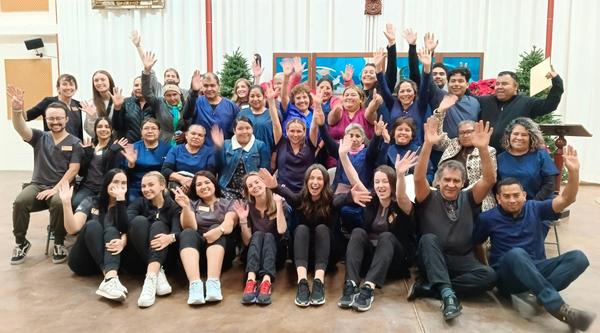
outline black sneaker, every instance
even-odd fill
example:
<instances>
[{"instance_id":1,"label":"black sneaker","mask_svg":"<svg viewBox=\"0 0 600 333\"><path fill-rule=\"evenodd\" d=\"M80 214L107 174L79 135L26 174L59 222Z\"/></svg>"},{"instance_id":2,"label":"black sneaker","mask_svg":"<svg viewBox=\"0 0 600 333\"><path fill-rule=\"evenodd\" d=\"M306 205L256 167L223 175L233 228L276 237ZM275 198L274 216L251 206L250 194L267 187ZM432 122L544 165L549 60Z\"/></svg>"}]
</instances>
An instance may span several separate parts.
<instances>
[{"instance_id":1,"label":"black sneaker","mask_svg":"<svg viewBox=\"0 0 600 333\"><path fill-rule=\"evenodd\" d=\"M439 294L432 289L430 285L422 282L414 282L409 291L407 299L408 301L412 301L418 298L435 298L439 299L440 298Z\"/></svg>"},{"instance_id":2,"label":"black sneaker","mask_svg":"<svg viewBox=\"0 0 600 333\"><path fill-rule=\"evenodd\" d=\"M27 254L31 247L31 244L26 238L23 243L19 244L17 244L13 250L13 253L11 259L11 264L13 265L17 265L23 263Z\"/></svg>"},{"instance_id":3,"label":"black sneaker","mask_svg":"<svg viewBox=\"0 0 600 333\"><path fill-rule=\"evenodd\" d=\"M59 264L65 262L67 259L67 253L66 247L62 244L55 244L54 247L52 260L54 264Z\"/></svg>"},{"instance_id":4,"label":"black sneaker","mask_svg":"<svg viewBox=\"0 0 600 333\"><path fill-rule=\"evenodd\" d=\"M360 292L356 298L353 308L358 311L364 312L370 310L371 307L374 300L374 291L369 285L365 284L360 288Z\"/></svg>"},{"instance_id":5,"label":"black sneaker","mask_svg":"<svg viewBox=\"0 0 600 333\"><path fill-rule=\"evenodd\" d=\"M346 280L345 282L342 296L338 302L338 306L341 308L347 309L352 307L355 301L355 299L359 292L359 289L354 281L350 280Z\"/></svg>"},{"instance_id":6,"label":"black sneaker","mask_svg":"<svg viewBox=\"0 0 600 333\"><path fill-rule=\"evenodd\" d=\"M595 313L577 309L574 308L565 303L561 307L558 311L550 312L551 315L563 322L567 323L571 329L576 330L586 331L595 319L596 315Z\"/></svg>"},{"instance_id":7,"label":"black sneaker","mask_svg":"<svg viewBox=\"0 0 600 333\"><path fill-rule=\"evenodd\" d=\"M301 279L297 287L297 292L295 300L295 304L298 306L303 307L308 307L310 304L310 291L307 280L305 279Z\"/></svg>"},{"instance_id":8,"label":"black sneaker","mask_svg":"<svg viewBox=\"0 0 600 333\"><path fill-rule=\"evenodd\" d=\"M442 299L442 313L445 320L447 321L457 317L461 314L462 306L457 298L453 292L451 295L447 296Z\"/></svg>"},{"instance_id":9,"label":"black sneaker","mask_svg":"<svg viewBox=\"0 0 600 333\"><path fill-rule=\"evenodd\" d=\"M311 305L321 305L325 303L325 295L324 286L323 282L319 279L314 279L313 281L312 292L310 296L310 301Z\"/></svg>"}]
</instances>

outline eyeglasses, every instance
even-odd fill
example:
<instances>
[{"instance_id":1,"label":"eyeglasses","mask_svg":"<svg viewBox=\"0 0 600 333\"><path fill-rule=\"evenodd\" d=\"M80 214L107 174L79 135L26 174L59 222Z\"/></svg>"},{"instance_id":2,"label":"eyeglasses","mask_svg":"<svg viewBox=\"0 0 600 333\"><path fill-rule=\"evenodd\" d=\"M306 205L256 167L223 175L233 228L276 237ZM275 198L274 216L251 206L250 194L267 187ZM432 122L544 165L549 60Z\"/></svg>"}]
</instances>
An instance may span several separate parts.
<instances>
[{"instance_id":1,"label":"eyeglasses","mask_svg":"<svg viewBox=\"0 0 600 333\"><path fill-rule=\"evenodd\" d=\"M473 134L474 132L474 130L466 130L464 131L459 131L459 136L469 136Z\"/></svg>"},{"instance_id":2,"label":"eyeglasses","mask_svg":"<svg viewBox=\"0 0 600 333\"><path fill-rule=\"evenodd\" d=\"M49 122L61 121L67 118L65 117L48 117L45 119Z\"/></svg>"}]
</instances>

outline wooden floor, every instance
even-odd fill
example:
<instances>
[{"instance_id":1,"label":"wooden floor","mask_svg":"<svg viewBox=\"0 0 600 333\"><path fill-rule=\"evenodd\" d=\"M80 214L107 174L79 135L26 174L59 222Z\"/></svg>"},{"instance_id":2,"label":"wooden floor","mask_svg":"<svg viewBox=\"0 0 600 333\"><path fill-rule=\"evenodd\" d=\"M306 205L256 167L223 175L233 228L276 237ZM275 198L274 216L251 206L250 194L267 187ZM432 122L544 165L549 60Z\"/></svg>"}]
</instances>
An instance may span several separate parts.
<instances>
[{"instance_id":1,"label":"wooden floor","mask_svg":"<svg viewBox=\"0 0 600 333\"><path fill-rule=\"evenodd\" d=\"M273 291L273 304L267 307L240 305L243 270L238 263L222 277L224 300L217 304L194 307L187 306L187 282L184 277L168 276L174 290L170 296L157 298L155 305L147 309L138 309L137 302L143 281L143 276L122 276L121 280L129 290L129 298L122 304L105 301L94 294L101 277L76 277L65 264L54 265L44 254L45 230L47 223L47 212L33 213L28 235L32 247L24 264L12 267L9 262L14 242L12 231L12 202L20 190L21 183L29 180L30 172L0 172L0 183L4 184L0 197L0 211L2 223L0 227L0 249L5 258L0 266L0 332L12 332L18 330L26 332L85 332L92 331L113 332L200 331L255 332L259 331L296 332L562 332L569 332L568 327L547 314L539 316L530 321L520 318L505 300L492 293L474 300L463 300L463 314L451 323L446 323L442 320L439 301L431 300L405 301L409 281L391 281L382 289L376 291L373 307L369 312L363 313L339 309L336 304L343 285L344 265L339 263L337 272L326 276L326 304L318 308L299 308L294 305L295 287L295 273L291 265L279 272ZM562 250L581 249L587 254L591 264L587 271L562 294L566 301L576 307L591 310L598 309L600 294L597 283L600 279L600 270L596 264L600 259L600 187L582 186L576 204L572 206L570 220L558 226ZM600 332L600 324L596 320L589 332ZM556 255L556 247L546 246L549 257Z\"/></svg>"}]
</instances>

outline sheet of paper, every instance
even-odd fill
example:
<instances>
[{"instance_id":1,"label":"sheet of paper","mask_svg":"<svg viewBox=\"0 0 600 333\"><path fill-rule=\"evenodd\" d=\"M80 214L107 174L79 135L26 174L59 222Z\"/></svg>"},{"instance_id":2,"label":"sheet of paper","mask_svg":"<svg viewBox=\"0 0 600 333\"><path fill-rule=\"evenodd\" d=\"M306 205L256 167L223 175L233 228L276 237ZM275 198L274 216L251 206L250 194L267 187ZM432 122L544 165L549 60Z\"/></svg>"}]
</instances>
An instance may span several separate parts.
<instances>
[{"instance_id":1,"label":"sheet of paper","mask_svg":"<svg viewBox=\"0 0 600 333\"><path fill-rule=\"evenodd\" d=\"M544 60L544 61L537 65L531 68L530 73L530 96L533 96L546 89L552 86L551 79L546 78L546 74L551 71L551 67L550 56Z\"/></svg>"}]
</instances>

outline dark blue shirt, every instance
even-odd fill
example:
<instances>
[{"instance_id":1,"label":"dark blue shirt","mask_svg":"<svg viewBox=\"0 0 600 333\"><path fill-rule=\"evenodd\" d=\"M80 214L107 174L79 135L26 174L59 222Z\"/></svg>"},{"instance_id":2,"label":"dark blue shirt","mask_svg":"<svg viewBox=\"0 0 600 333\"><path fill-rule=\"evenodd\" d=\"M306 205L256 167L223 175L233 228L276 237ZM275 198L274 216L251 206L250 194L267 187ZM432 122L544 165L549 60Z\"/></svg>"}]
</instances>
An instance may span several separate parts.
<instances>
[{"instance_id":1,"label":"dark blue shirt","mask_svg":"<svg viewBox=\"0 0 600 333\"><path fill-rule=\"evenodd\" d=\"M239 111L239 107L229 99L223 97L219 103L214 107L210 104L205 96L201 96L197 98L195 110L192 119L192 124L201 124L205 129L207 134L209 134L211 129L213 125L217 125L223 132L225 140L233 137L233 123ZM205 141L205 145L211 147L213 146L212 137L206 134Z\"/></svg>"},{"instance_id":2,"label":"dark blue shirt","mask_svg":"<svg viewBox=\"0 0 600 333\"><path fill-rule=\"evenodd\" d=\"M147 148L145 145L143 139L134 143L133 146L137 153L137 157L135 167L129 170L128 175L128 199L130 203L134 200L141 196L141 180L145 174L151 171L161 171L164 160L171 147L167 142L159 141L158 147L152 148ZM127 170L127 161L124 159L124 166Z\"/></svg>"},{"instance_id":3,"label":"dark blue shirt","mask_svg":"<svg viewBox=\"0 0 600 333\"><path fill-rule=\"evenodd\" d=\"M554 176L559 174L554 162L547 151L543 149L539 149L520 156L514 156L505 151L497 156L497 169L499 181L508 177L513 177L519 180L527 194L527 199L533 199L541 188L543 182L543 178L547 176Z\"/></svg>"},{"instance_id":4,"label":"dark blue shirt","mask_svg":"<svg viewBox=\"0 0 600 333\"><path fill-rule=\"evenodd\" d=\"M499 205L492 209L480 214L473 232L473 238L474 244L478 244L483 243L489 236L491 240L491 248L490 265L495 266L504 254L513 248L521 248L527 252L533 260L540 260L545 259L543 224L542 221L547 220L555 220L559 216L552 210L552 199L548 199L543 201L527 200L520 214L516 218L504 211Z\"/></svg>"},{"instance_id":5,"label":"dark blue shirt","mask_svg":"<svg viewBox=\"0 0 600 333\"><path fill-rule=\"evenodd\" d=\"M254 114L250 108L244 108L238 113L238 118L243 116L248 118L252 122L253 132L255 138L266 143L269 149L269 152L272 152L275 147L273 133L273 127L271 117L269 112L266 108L262 114Z\"/></svg>"},{"instance_id":6,"label":"dark blue shirt","mask_svg":"<svg viewBox=\"0 0 600 333\"><path fill-rule=\"evenodd\" d=\"M215 164L214 153L214 149L204 146L201 147L198 152L191 154L186 148L184 143L170 148L164 162L165 166L169 166L173 172L186 171L194 174L201 170L208 170L212 172L214 171Z\"/></svg>"}]
</instances>

